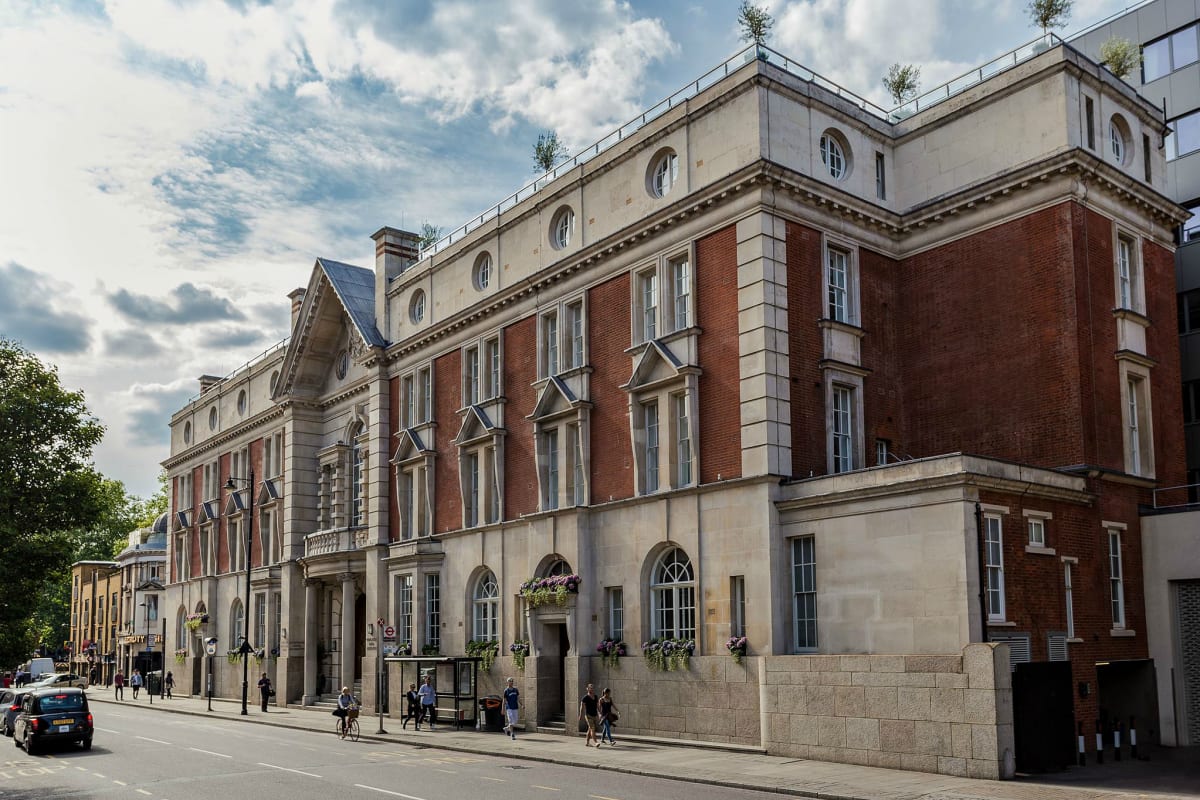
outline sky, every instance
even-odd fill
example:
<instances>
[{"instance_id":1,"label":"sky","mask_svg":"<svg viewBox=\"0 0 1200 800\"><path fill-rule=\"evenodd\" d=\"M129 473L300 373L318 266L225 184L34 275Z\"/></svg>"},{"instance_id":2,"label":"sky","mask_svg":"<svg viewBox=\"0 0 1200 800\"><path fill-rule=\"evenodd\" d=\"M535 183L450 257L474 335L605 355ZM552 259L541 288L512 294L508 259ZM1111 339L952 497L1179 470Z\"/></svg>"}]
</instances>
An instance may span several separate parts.
<instances>
[{"instance_id":1,"label":"sky","mask_svg":"<svg viewBox=\"0 0 1200 800\"><path fill-rule=\"evenodd\" d=\"M735 0L647 1L583 0L298 0L274 3L263 0L0 0L0 337L14 339L58 369L64 387L84 390L89 408L108 430L95 455L98 469L142 497L152 493L168 449L168 418L198 392L199 375L226 375L287 337L290 290L306 285L317 256L373 268L373 232L386 225L416 231L424 221L450 231L535 178L531 153L539 132L555 131L572 152L581 150L741 50ZM922 89L931 89L1035 37L1023 0L772 0L763 4L775 18L770 47L884 107L892 107L880 80L891 62L919 65ZM1076 0L1065 35L1127 8L1135 0Z\"/></svg>"}]
</instances>

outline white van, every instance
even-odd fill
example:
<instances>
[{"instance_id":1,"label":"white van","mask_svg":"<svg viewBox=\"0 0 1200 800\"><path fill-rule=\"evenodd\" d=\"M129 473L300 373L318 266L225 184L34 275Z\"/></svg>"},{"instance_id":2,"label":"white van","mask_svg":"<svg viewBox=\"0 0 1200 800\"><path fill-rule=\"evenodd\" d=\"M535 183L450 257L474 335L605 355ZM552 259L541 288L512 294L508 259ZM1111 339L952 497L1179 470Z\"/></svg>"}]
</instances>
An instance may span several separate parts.
<instances>
[{"instance_id":1,"label":"white van","mask_svg":"<svg viewBox=\"0 0 1200 800\"><path fill-rule=\"evenodd\" d=\"M48 657L32 658L26 671L32 676L31 680L37 680L42 674L52 674L56 672L54 659Z\"/></svg>"}]
</instances>

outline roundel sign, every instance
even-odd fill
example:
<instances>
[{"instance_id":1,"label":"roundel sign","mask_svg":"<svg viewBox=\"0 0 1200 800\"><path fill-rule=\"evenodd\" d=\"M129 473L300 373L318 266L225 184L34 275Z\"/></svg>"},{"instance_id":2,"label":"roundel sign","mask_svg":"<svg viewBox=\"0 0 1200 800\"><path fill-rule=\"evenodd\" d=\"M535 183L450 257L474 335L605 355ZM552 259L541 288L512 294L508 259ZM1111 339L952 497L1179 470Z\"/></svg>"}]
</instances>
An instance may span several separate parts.
<instances>
[{"instance_id":1,"label":"roundel sign","mask_svg":"<svg viewBox=\"0 0 1200 800\"><path fill-rule=\"evenodd\" d=\"M205 647L207 655L211 656L216 654L216 645L215 641L210 643L206 643Z\"/></svg>"},{"instance_id":2,"label":"roundel sign","mask_svg":"<svg viewBox=\"0 0 1200 800\"><path fill-rule=\"evenodd\" d=\"M394 627L389 625L383 628L383 636L385 640L394 640L396 632Z\"/></svg>"}]
</instances>

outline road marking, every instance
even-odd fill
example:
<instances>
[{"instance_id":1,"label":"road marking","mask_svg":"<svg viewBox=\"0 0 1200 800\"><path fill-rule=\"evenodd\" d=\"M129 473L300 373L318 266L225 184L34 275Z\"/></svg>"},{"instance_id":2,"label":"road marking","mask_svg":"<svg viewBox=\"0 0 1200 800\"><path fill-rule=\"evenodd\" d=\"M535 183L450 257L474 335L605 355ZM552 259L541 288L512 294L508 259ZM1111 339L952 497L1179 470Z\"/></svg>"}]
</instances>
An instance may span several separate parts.
<instances>
[{"instance_id":1,"label":"road marking","mask_svg":"<svg viewBox=\"0 0 1200 800\"><path fill-rule=\"evenodd\" d=\"M170 742L168 742L147 737L137 736L135 738L168 746L172 746Z\"/></svg>"},{"instance_id":2,"label":"road marking","mask_svg":"<svg viewBox=\"0 0 1200 800\"><path fill-rule=\"evenodd\" d=\"M102 728L97 726L95 729L96 730L112 734L121 735L121 732L116 730Z\"/></svg>"},{"instance_id":3,"label":"road marking","mask_svg":"<svg viewBox=\"0 0 1200 800\"><path fill-rule=\"evenodd\" d=\"M224 758L233 758L229 755L215 752L192 747L191 746L190 750Z\"/></svg>"},{"instance_id":4,"label":"road marking","mask_svg":"<svg viewBox=\"0 0 1200 800\"><path fill-rule=\"evenodd\" d=\"M88 771L87 768L77 766L76 769L82 771Z\"/></svg>"},{"instance_id":5,"label":"road marking","mask_svg":"<svg viewBox=\"0 0 1200 800\"><path fill-rule=\"evenodd\" d=\"M457 771L448 770L437 768L434 770L439 771L448 774L458 774Z\"/></svg>"},{"instance_id":6,"label":"road marking","mask_svg":"<svg viewBox=\"0 0 1200 800\"><path fill-rule=\"evenodd\" d=\"M604 796L594 795L589 795L590 798L594 798L596 800L617 800L617 798L613 798Z\"/></svg>"},{"instance_id":7,"label":"road marking","mask_svg":"<svg viewBox=\"0 0 1200 800\"><path fill-rule=\"evenodd\" d=\"M480 775L481 779L493 781L498 782L506 782L506 779L502 779L486 776L481 776Z\"/></svg>"},{"instance_id":8,"label":"road marking","mask_svg":"<svg viewBox=\"0 0 1200 800\"><path fill-rule=\"evenodd\" d=\"M122 786L126 786L129 785L125 782L118 780L114 779L112 783Z\"/></svg>"},{"instance_id":9,"label":"road marking","mask_svg":"<svg viewBox=\"0 0 1200 800\"><path fill-rule=\"evenodd\" d=\"M106 778L106 776L102 774L95 772L91 773L96 777L101 778Z\"/></svg>"},{"instance_id":10,"label":"road marking","mask_svg":"<svg viewBox=\"0 0 1200 800\"><path fill-rule=\"evenodd\" d=\"M317 778L321 778L322 776L315 774L298 770L275 765L269 764L262 762L256 762L261 766L282 770Z\"/></svg>"},{"instance_id":11,"label":"road marking","mask_svg":"<svg viewBox=\"0 0 1200 800\"><path fill-rule=\"evenodd\" d=\"M562 791L558 788L533 784L535 785L530 785L534 788L537 788L545 790L554 791Z\"/></svg>"},{"instance_id":12,"label":"road marking","mask_svg":"<svg viewBox=\"0 0 1200 800\"><path fill-rule=\"evenodd\" d=\"M141 794L146 795L151 795L152 793L146 790L142 789L137 789L136 791Z\"/></svg>"},{"instance_id":13,"label":"road marking","mask_svg":"<svg viewBox=\"0 0 1200 800\"><path fill-rule=\"evenodd\" d=\"M355 784L355 787L366 789L394 796L404 798L408 800L421 800L423 799L414 796L401 793L380 788L359 784Z\"/></svg>"}]
</instances>

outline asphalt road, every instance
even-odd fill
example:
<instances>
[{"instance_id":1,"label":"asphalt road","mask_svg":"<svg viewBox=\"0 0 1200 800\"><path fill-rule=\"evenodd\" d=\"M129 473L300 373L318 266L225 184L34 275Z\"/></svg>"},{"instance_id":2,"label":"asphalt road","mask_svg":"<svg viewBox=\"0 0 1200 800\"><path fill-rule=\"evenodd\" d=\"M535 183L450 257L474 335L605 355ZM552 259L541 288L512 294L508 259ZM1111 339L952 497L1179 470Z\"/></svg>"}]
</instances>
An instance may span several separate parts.
<instances>
[{"instance_id":1,"label":"asphalt road","mask_svg":"<svg viewBox=\"0 0 1200 800\"><path fill-rule=\"evenodd\" d=\"M116 800L306 800L313 798L440 800L485 797L489 800L747 800L777 800L781 795L678 782L591 769L525 761L503 756L507 747L533 746L498 737L497 756L472 755L425 747L339 740L332 732L334 719L329 717L329 733L305 731L163 713L131 706L117 706L93 704L96 727L93 750L86 752L71 746L29 756L9 739L0 741L0 789L0 800L53 800L57 798L102 798ZM602 764L609 753L595 749L597 764Z\"/></svg>"}]
</instances>

